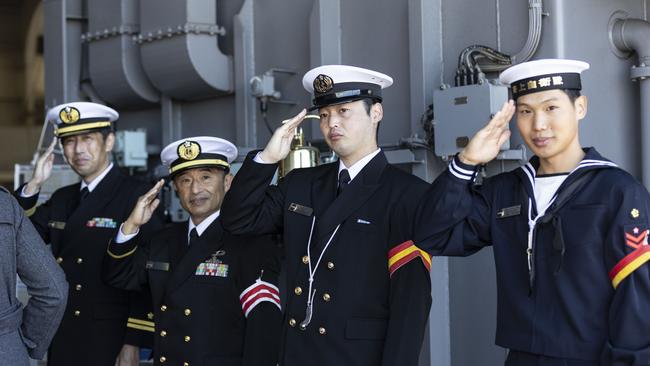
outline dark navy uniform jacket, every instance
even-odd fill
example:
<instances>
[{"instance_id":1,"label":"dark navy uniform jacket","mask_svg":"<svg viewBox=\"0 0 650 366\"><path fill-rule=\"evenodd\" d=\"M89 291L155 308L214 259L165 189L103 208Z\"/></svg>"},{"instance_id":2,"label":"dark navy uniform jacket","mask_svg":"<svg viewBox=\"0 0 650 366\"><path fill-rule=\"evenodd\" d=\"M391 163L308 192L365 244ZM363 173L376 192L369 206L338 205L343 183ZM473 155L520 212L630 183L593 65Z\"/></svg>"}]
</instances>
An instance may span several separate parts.
<instances>
[{"instance_id":1,"label":"dark navy uniform jacket","mask_svg":"<svg viewBox=\"0 0 650 366\"><path fill-rule=\"evenodd\" d=\"M278 246L268 237L236 237L224 231L218 217L202 234L199 238L188 247L188 222L173 224L155 233L149 241L140 240L139 235L124 243L111 242L104 263L104 276L109 283L120 288L150 292L154 305L155 336L154 365L273 366L277 365L281 315L277 279L279 269Z\"/></svg>"},{"instance_id":2,"label":"dark navy uniform jacket","mask_svg":"<svg viewBox=\"0 0 650 366\"><path fill-rule=\"evenodd\" d=\"M80 203L80 182L58 189L47 202L35 208L38 196L20 197L21 187L14 193L21 206L27 211L33 224L45 242L50 243L53 254L64 271L69 285L69 292L67 306L62 322L52 342L48 356L48 366L72 366L76 365L113 366L123 344L151 347L153 329L148 325L146 314L151 311L150 299L137 293L120 290L107 285L101 278L101 263L109 241L116 233L120 223L126 220L139 196L148 190L147 184L126 176L115 165L86 198ZM162 226L162 218L156 214L151 222L143 228L143 235L148 235L152 230Z\"/></svg>"},{"instance_id":3,"label":"dark navy uniform jacket","mask_svg":"<svg viewBox=\"0 0 650 366\"><path fill-rule=\"evenodd\" d=\"M627 173L590 148L582 161L568 176L559 188L555 198L544 216L538 219L532 236L533 250L529 272L527 252L529 217L537 217L533 187L538 161L535 157L526 166L484 180L481 186L474 185L475 167L462 164L456 157L447 171L435 180L418 211L417 244L435 255L468 255L488 245L493 245L498 287L498 308L496 344L510 349L559 359L557 363L542 363L550 365L650 365L650 266L647 262L650 256L647 238L650 221L650 197L646 189ZM510 362L511 365L541 364Z\"/></svg>"},{"instance_id":4,"label":"dark navy uniform jacket","mask_svg":"<svg viewBox=\"0 0 650 366\"><path fill-rule=\"evenodd\" d=\"M429 274L427 270L430 258L412 245L413 214L419 198L426 191L427 183L390 165L382 152L374 157L336 198L338 162L311 168L293 170L276 186L269 186L277 166L273 164L260 164L252 161L255 152L247 157L224 200L222 211L223 226L237 233L282 233L285 247L288 297L285 311L284 332L280 365L326 365L366 366L389 365L417 365L431 302ZM315 273L313 286L315 290L311 322L302 330L299 324L306 318L307 298L309 291L309 260L316 266L319 255L331 237L330 245L324 253ZM311 259L306 255L312 224Z\"/></svg>"}]
</instances>

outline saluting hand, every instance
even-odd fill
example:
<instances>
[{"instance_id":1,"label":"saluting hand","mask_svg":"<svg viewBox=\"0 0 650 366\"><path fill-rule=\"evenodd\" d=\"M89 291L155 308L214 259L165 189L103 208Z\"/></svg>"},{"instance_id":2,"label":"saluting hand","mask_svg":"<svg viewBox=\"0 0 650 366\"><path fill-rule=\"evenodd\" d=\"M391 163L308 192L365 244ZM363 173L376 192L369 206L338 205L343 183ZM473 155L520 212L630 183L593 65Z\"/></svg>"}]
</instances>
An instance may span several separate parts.
<instances>
[{"instance_id":1,"label":"saluting hand","mask_svg":"<svg viewBox=\"0 0 650 366\"><path fill-rule=\"evenodd\" d=\"M32 195L38 193L43 183L50 177L53 165L54 157L53 151L57 141L55 136L47 149L42 155L38 157L33 173L32 177L25 188L25 193L28 195Z\"/></svg>"},{"instance_id":2,"label":"saluting hand","mask_svg":"<svg viewBox=\"0 0 650 366\"><path fill-rule=\"evenodd\" d=\"M261 152L260 157L265 163L276 163L284 159L288 154L291 147L291 143L297 127L303 121L307 111L304 108L299 114L288 120L283 121L282 125L276 129L264 150Z\"/></svg>"},{"instance_id":3,"label":"saluting hand","mask_svg":"<svg viewBox=\"0 0 650 366\"><path fill-rule=\"evenodd\" d=\"M137 232L139 228L150 220L154 212L160 203L160 199L157 197L164 183L164 179L162 179L157 182L155 186L146 193L138 198L135 206L130 215L124 223L122 229L123 234L129 235Z\"/></svg>"},{"instance_id":4,"label":"saluting hand","mask_svg":"<svg viewBox=\"0 0 650 366\"><path fill-rule=\"evenodd\" d=\"M475 134L464 149L459 153L459 158L463 163L471 165L476 165L488 163L498 155L500 148L509 138L511 133L508 128L508 124L515 111L514 101L505 102L502 107L484 127Z\"/></svg>"}]
</instances>

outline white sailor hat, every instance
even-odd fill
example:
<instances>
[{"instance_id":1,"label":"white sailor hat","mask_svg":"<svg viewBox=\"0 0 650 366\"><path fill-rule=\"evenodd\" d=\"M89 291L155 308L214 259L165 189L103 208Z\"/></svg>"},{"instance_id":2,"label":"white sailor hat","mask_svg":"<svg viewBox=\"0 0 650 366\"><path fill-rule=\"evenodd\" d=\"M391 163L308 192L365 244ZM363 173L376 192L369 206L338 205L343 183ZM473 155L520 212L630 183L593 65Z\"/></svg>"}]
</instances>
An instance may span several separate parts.
<instances>
[{"instance_id":1,"label":"white sailor hat","mask_svg":"<svg viewBox=\"0 0 650 366\"><path fill-rule=\"evenodd\" d=\"M227 140L215 137L205 136L199 136L197 137L190 137L176 141L166 146L162 151L160 156L163 165L169 168L170 175L173 176L184 170L202 167L214 167L222 169L228 172L230 169L230 163L236 159L238 152L236 146Z\"/></svg>"},{"instance_id":2,"label":"white sailor hat","mask_svg":"<svg viewBox=\"0 0 650 366\"><path fill-rule=\"evenodd\" d=\"M61 104L49 109L46 117L47 121L56 124L55 135L60 138L101 129L112 129L114 121L119 118L118 112L111 108L100 104L89 102L75 102Z\"/></svg>"},{"instance_id":3,"label":"white sailor hat","mask_svg":"<svg viewBox=\"0 0 650 366\"><path fill-rule=\"evenodd\" d=\"M302 82L305 89L313 95L313 106L310 110L330 105L344 103L367 98L373 99L378 102L382 101L381 89L391 86L394 80L389 76L375 71L357 67L344 65L324 65L308 71L304 76Z\"/></svg>"},{"instance_id":4,"label":"white sailor hat","mask_svg":"<svg viewBox=\"0 0 650 366\"><path fill-rule=\"evenodd\" d=\"M581 72L589 68L589 64L582 61L563 59L542 59L540 60L530 61L515 65L502 72L499 78L502 84L510 85L512 92L512 96L514 100L523 95L554 89L558 89L581 90Z\"/></svg>"}]
</instances>

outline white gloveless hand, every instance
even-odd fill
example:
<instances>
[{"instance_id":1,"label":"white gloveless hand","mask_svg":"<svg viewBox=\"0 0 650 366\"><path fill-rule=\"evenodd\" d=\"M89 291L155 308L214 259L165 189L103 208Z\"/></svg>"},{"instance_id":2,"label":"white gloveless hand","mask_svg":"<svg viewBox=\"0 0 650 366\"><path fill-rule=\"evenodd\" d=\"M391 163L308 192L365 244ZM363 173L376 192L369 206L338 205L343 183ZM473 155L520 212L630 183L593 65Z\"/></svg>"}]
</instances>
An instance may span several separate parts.
<instances>
[{"instance_id":1,"label":"white gloveless hand","mask_svg":"<svg viewBox=\"0 0 650 366\"><path fill-rule=\"evenodd\" d=\"M56 137L54 137L51 143L45 152L38 157L33 173L32 177L28 183L25 192L29 195L33 195L39 191L43 183L49 179L53 167L54 155L53 151L57 141Z\"/></svg>"},{"instance_id":2,"label":"white gloveless hand","mask_svg":"<svg viewBox=\"0 0 650 366\"><path fill-rule=\"evenodd\" d=\"M120 351L116 360L115 366L139 366L139 347L125 344Z\"/></svg>"},{"instance_id":3,"label":"white gloveless hand","mask_svg":"<svg viewBox=\"0 0 650 366\"><path fill-rule=\"evenodd\" d=\"M494 159L498 154L502 145L509 139L511 133L508 128L508 124L515 111L514 103L512 100L503 104L502 108L497 112L487 124L474 135L467 145L459 155L461 162L472 165L484 164Z\"/></svg>"},{"instance_id":4,"label":"white gloveless hand","mask_svg":"<svg viewBox=\"0 0 650 366\"><path fill-rule=\"evenodd\" d=\"M137 232L139 228L150 220L153 214L160 203L160 199L156 197L164 184L164 180L162 179L156 183L156 185L143 195L139 197L131 213L122 227L123 234L129 235Z\"/></svg>"},{"instance_id":5,"label":"white gloveless hand","mask_svg":"<svg viewBox=\"0 0 650 366\"><path fill-rule=\"evenodd\" d=\"M296 128L302 123L306 114L306 110L304 108L299 114L288 120L283 121L282 125L276 129L271 138L264 149L260 154L260 158L266 163L276 163L284 159L288 155Z\"/></svg>"}]
</instances>

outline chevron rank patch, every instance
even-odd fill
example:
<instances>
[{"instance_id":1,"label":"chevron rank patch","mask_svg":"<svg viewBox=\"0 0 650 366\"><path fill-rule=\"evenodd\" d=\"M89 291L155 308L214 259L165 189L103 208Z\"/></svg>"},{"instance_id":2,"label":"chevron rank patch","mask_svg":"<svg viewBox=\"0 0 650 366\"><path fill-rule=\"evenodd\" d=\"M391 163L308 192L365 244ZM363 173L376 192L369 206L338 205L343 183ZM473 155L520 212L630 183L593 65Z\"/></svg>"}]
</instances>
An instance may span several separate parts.
<instances>
[{"instance_id":1,"label":"chevron rank patch","mask_svg":"<svg viewBox=\"0 0 650 366\"><path fill-rule=\"evenodd\" d=\"M637 225L626 226L624 232L624 238L626 245L631 252L630 252L616 264L609 274L610 279L615 290L622 281L632 274L638 269L650 261L650 246L648 243L648 236L650 231L647 226Z\"/></svg>"},{"instance_id":2,"label":"chevron rank patch","mask_svg":"<svg viewBox=\"0 0 650 366\"><path fill-rule=\"evenodd\" d=\"M268 302L274 305L281 310L280 297L279 290L276 286L269 282L261 280L260 278L247 288L240 293L240 300L243 312L246 318L251 311L261 303Z\"/></svg>"},{"instance_id":3,"label":"chevron rank patch","mask_svg":"<svg viewBox=\"0 0 650 366\"><path fill-rule=\"evenodd\" d=\"M641 245L648 245L648 229L642 229L637 226L635 226L629 230L625 232L626 245L634 249L638 249Z\"/></svg>"}]
</instances>

